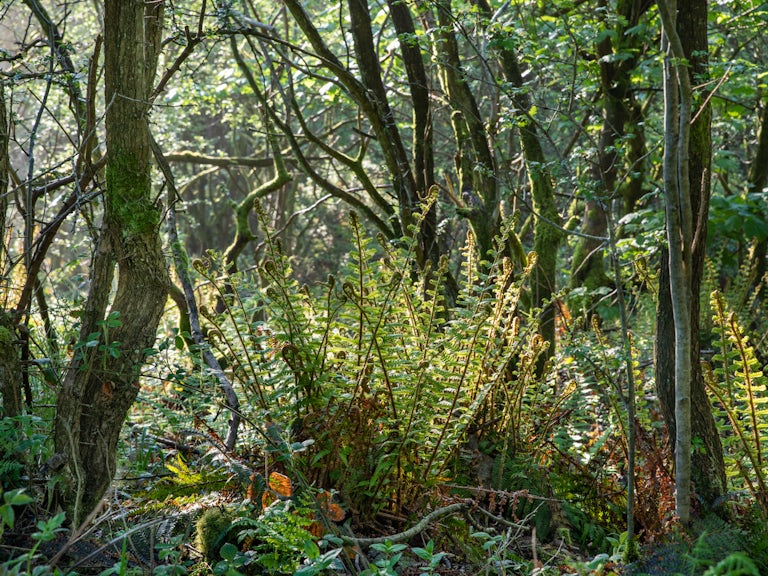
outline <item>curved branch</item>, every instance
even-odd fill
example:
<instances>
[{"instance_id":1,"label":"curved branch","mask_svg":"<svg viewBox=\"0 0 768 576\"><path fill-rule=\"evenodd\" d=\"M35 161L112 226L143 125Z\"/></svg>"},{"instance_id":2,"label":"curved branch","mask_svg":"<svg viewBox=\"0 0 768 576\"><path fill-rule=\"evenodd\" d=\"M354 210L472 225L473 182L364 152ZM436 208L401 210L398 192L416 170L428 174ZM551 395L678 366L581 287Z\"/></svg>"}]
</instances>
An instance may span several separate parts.
<instances>
[{"instance_id":1,"label":"curved branch","mask_svg":"<svg viewBox=\"0 0 768 576\"><path fill-rule=\"evenodd\" d=\"M234 57L255 95L264 108L271 121L276 125L288 140L292 151L300 166L309 177L325 191L353 206L362 213L378 227L390 239L397 237L398 230L394 230L367 205L355 196L330 183L317 173L305 156L290 126L279 117L252 75L250 70L242 58L236 44L232 38L231 45ZM338 160L344 163L360 177L355 170L357 165L355 161L337 151L324 147L322 148ZM317 143L316 137L306 127L297 106L292 102L300 122L307 134L311 135L310 140ZM385 201L379 204L390 217L395 212ZM361 181L365 187L367 177L363 173ZM378 193L374 190L373 199L377 199ZM366 190L371 194L371 189L366 186Z\"/></svg>"},{"instance_id":2,"label":"curved branch","mask_svg":"<svg viewBox=\"0 0 768 576\"><path fill-rule=\"evenodd\" d=\"M416 524L411 528L405 531L392 535L373 538L356 538L343 535L339 537L346 543L361 546L367 546L373 544L388 542L394 543L408 540L427 529L431 523L443 517L458 513L467 511L475 506L474 501L468 501L451 504L433 511L425 516Z\"/></svg>"}]
</instances>

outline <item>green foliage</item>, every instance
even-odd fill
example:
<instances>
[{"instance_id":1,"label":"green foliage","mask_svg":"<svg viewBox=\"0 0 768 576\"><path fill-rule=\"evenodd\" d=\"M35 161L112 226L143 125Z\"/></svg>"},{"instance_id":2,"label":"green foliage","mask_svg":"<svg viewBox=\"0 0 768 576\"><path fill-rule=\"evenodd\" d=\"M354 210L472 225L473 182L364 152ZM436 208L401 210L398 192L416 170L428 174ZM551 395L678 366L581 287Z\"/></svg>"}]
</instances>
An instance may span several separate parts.
<instances>
[{"instance_id":1,"label":"green foliage","mask_svg":"<svg viewBox=\"0 0 768 576\"><path fill-rule=\"evenodd\" d=\"M191 468L181 455L177 455L173 462L166 463L165 466L171 474L154 485L147 493L147 497L154 499L163 500L170 495L179 497L200 495L222 489L231 479L231 472L224 468L205 461L198 462Z\"/></svg>"},{"instance_id":2,"label":"green foliage","mask_svg":"<svg viewBox=\"0 0 768 576\"><path fill-rule=\"evenodd\" d=\"M19 575L28 575L37 576L51 573L50 566L38 563L37 553L42 543L53 541L57 534L64 531L63 525L65 518L65 513L59 513L49 518L38 520L35 525L36 530L32 531L31 538L34 543L32 547L4 564L0 564L0 573L10 576ZM4 528L14 528L14 513L13 506L25 506L35 501L21 489L3 493L3 502L0 506L0 536L2 536Z\"/></svg>"},{"instance_id":3,"label":"green foliage","mask_svg":"<svg viewBox=\"0 0 768 576\"><path fill-rule=\"evenodd\" d=\"M412 548L412 552L426 563L426 566L420 574L420 576L431 576L436 573L436 571L440 563L446 555L446 553L440 552L435 552L434 543L431 539L425 546L424 548L418 547Z\"/></svg>"},{"instance_id":4,"label":"green foliage","mask_svg":"<svg viewBox=\"0 0 768 576\"><path fill-rule=\"evenodd\" d=\"M255 515L251 506L246 506L235 512L218 509L208 509L197 522L197 541L208 560L215 561L214 574L252 573L255 569L257 574L293 574L305 559L311 563L317 562L314 567L333 564L334 554L320 555L320 549L307 529L311 522L311 511L304 506L298 505L296 500L278 500L263 510L261 514Z\"/></svg>"},{"instance_id":5,"label":"green foliage","mask_svg":"<svg viewBox=\"0 0 768 576\"><path fill-rule=\"evenodd\" d=\"M245 421L237 451L193 460L162 458L165 443L148 450L143 434L122 463L141 473L142 497L161 499L154 512L241 484L255 469L282 470L298 485L330 488L364 528L383 509L412 518L445 495L446 485L481 486L499 496L529 491L534 497L502 512L529 518L541 536L556 535L592 551L606 548L608 531L621 531L627 436L623 347L611 336L617 315L613 289L572 291L568 304L599 312L605 326L591 330L587 320L558 340L557 374L537 380L532 372L542 348L533 312L518 304L529 270L511 270L501 243L481 266L470 243L461 257L455 243L465 225L455 214L469 211L455 177L456 142L437 137L424 155L428 169L440 178L439 241L447 259L426 271L417 269L410 239L393 241L400 204L381 150L388 141L373 132L352 92L362 76L348 28L349 6L333 3L302 3L338 68L326 69L288 11L273 28L279 4L194 2L167 5L163 52L168 82L154 99L153 130L163 151L219 155L220 167L175 160L190 254L228 245L229 203L258 187L269 171L236 164L291 148L294 182L268 198L263 221L280 230L280 242L271 236L239 261L241 271L265 256L256 273L226 274L215 258L198 268L209 339L243 400ZM475 95L495 164L474 168L498 182L502 202L478 192L492 215L534 223L563 211L565 201L599 199L618 212L621 196L637 181L636 211L620 215L618 241L625 279L631 263L652 262L664 239L664 215L654 183L661 148L640 141L658 142L661 129L657 10L619 14L627 2L540 1L502 3L488 20L475 2L450 2L462 65L461 78ZM18 309L29 328L30 361L31 415L0 422L0 481L9 495L41 462L60 379L50 367L67 365L73 355L86 355L85 370L127 353L113 337L121 318L111 315L81 342L68 312L81 305L86 264L104 211L103 179L88 176L92 131L67 112L95 102L94 123L103 111L97 83L86 83L99 14L49 2L53 22L63 22L59 58L51 59L49 42L32 42L2 55L25 73L3 78L14 129L9 158L28 158L29 181L14 173L2 235L2 306L11 309L30 262L48 249L31 309ZM768 329L765 293L744 255L750 242L767 237L764 191L749 189L746 178L753 156L766 85L764 29L768 7L758 2L719 2L709 16L711 78L694 82L713 107L712 203L709 212L709 291L725 284L723 311L708 312L702 331L703 348L716 348L707 382L717 408L733 490L766 508L765 360ZM406 46L422 50L433 109L428 132L415 133L416 91L387 89L388 121L406 143L446 133L452 105L437 76L444 53L432 3L369 3L384 85L407 86ZM195 347L187 354L188 333L163 334L169 365L148 367L141 382L143 428L173 441L218 445L226 418L217 385ZM258 553L287 569L303 553L306 574L333 567L338 549L317 555L306 542L305 517L276 509L233 519L239 531L253 535L252 548L230 541L221 571L252 570ZM638 520L649 538L662 535L669 510L666 455L649 374L638 366L639 414ZM126 179L112 163L107 171L109 210L135 234L161 226L162 204L149 199L149 175ZM655 307L654 283L644 278L630 321L638 359L650 365ZM515 535L489 536L487 572L532 570L532 564L513 550ZM752 570L736 551L723 558L706 555L716 530L697 545L680 547L712 575ZM525 176L550 173L560 202L549 215L531 206ZM614 96L626 101L630 133L604 148L604 107ZM549 157L540 163L520 163L521 141L509 129L537 128ZM357 204L388 234L386 240L370 239L356 219L344 230L343 198ZM31 19L29 2L9 2L3 22L20 33ZM524 76L522 87L501 77L498 60L514 50ZM395 5L411 12L414 32L398 35L392 25ZM606 90L600 78L606 63L629 77ZM442 288L449 272L459 283L458 307ZM685 573L691 562L680 553L666 568ZM540 258L572 258L575 242ZM427 547L412 551L427 563L440 555ZM229 40L239 49L247 66L234 66ZM616 171L616 188L604 192L598 184ZM524 116L513 102L522 93L531 99ZM60 325L42 333L48 309ZM11 330L0 329L0 344L16 342ZM253 93L261 85L270 101L257 104ZM60 193L76 173L75 196ZM132 168L133 158L117 158L120 170ZM14 509L6 502L2 514L6 525ZM598 160L601 153L611 156L610 169ZM62 70L67 55L75 69ZM113 572L129 570L122 560ZM404 155L418 158L416 146Z\"/></svg>"},{"instance_id":6,"label":"green foliage","mask_svg":"<svg viewBox=\"0 0 768 576\"><path fill-rule=\"evenodd\" d=\"M470 535L470 539L478 541L483 551L484 567L487 573L497 573L501 574L510 573L529 573L533 567L531 563L518 554L514 548L514 540L517 535L512 528L501 534L493 534L483 531L473 531Z\"/></svg>"},{"instance_id":7,"label":"green foliage","mask_svg":"<svg viewBox=\"0 0 768 576\"><path fill-rule=\"evenodd\" d=\"M520 446L531 425L527 410L546 401L551 392L535 383L534 364L545 346L536 332L536 323L517 310L522 287L536 262L532 256L526 270L513 270L500 249L481 276L471 258L466 263L456 306L449 316L442 291L448 263L444 261L424 281L413 274L412 243L393 245L381 240L376 248L353 214L349 222L355 247L340 278L333 277L313 292L299 285L277 242L269 240L267 257L260 271L263 289L241 277L227 277L227 289L215 288L225 304L224 317L206 316L217 325L209 333L221 355L232 361L232 375L246 398L244 415L249 422L268 422L261 432L267 453L293 467L312 484L337 491L347 505L369 519L386 505L395 509L415 504L438 483L456 457L469 424L493 426L510 434L511 442ZM197 270L216 284L213 268L199 265ZM292 464L285 460L290 456L301 456Z\"/></svg>"},{"instance_id":8,"label":"green foliage","mask_svg":"<svg viewBox=\"0 0 768 576\"><path fill-rule=\"evenodd\" d=\"M750 547L748 536L744 531L709 512L694 522L690 535L669 534L670 542L652 547L645 551L644 558L626 567L626 574L673 574L677 576L723 575L728 574L739 575L760 574L753 551Z\"/></svg>"},{"instance_id":9,"label":"green foliage","mask_svg":"<svg viewBox=\"0 0 768 576\"><path fill-rule=\"evenodd\" d=\"M363 576L397 576L398 573L396 569L403 558L403 554L407 547L407 545L388 542L372 544L370 547L381 555L374 561L370 567L360 573Z\"/></svg>"},{"instance_id":10,"label":"green foliage","mask_svg":"<svg viewBox=\"0 0 768 576\"><path fill-rule=\"evenodd\" d=\"M267 573L283 574L294 572L304 557L312 559L319 557L319 550L307 528L311 523L311 512L307 507L298 505L296 500L278 500L264 510L255 520L245 517L238 518L233 527L238 531L238 540L247 547L254 560L255 565L265 569Z\"/></svg>"},{"instance_id":11,"label":"green foliage","mask_svg":"<svg viewBox=\"0 0 768 576\"><path fill-rule=\"evenodd\" d=\"M75 344L75 353L77 357L85 361L81 369L87 371L92 369L97 358L101 358L101 368L105 369L108 358L119 358L121 353L121 343L110 339L110 332L114 329L122 326L122 322L119 311L111 311L106 319L96 322L99 330L88 334L85 340Z\"/></svg>"},{"instance_id":12,"label":"green foliage","mask_svg":"<svg viewBox=\"0 0 768 576\"><path fill-rule=\"evenodd\" d=\"M704 344L710 345L708 338L713 330L715 309L711 304L711 293L718 290L731 313L735 314L737 322L752 336L752 343L759 357L766 357L768 340L768 299L766 295L767 283L757 277L757 259L747 259L737 268L728 260L733 257L730 251L721 246L713 256L706 260L702 293L710 296L709 306L702 306L700 322Z\"/></svg>"},{"instance_id":13,"label":"green foliage","mask_svg":"<svg viewBox=\"0 0 768 576\"><path fill-rule=\"evenodd\" d=\"M715 290L712 295L714 344L718 352L712 357L713 366L705 371L707 388L712 398L715 414L719 416L728 477L735 489L748 489L756 500L764 507L763 514L768 514L763 496L766 492L766 451L768 447L768 395L767 382L750 342L734 313L730 312L722 295Z\"/></svg>"},{"instance_id":14,"label":"green foliage","mask_svg":"<svg viewBox=\"0 0 768 576\"><path fill-rule=\"evenodd\" d=\"M13 530L15 523L15 515L14 506L23 506L34 502L34 499L25 493L24 488L2 492L3 502L0 506L0 538L6 527Z\"/></svg>"},{"instance_id":15,"label":"green foliage","mask_svg":"<svg viewBox=\"0 0 768 576\"><path fill-rule=\"evenodd\" d=\"M730 554L716 565L711 567L704 572L703 576L760 576L760 572L754 562L743 552L735 552Z\"/></svg>"},{"instance_id":16,"label":"green foliage","mask_svg":"<svg viewBox=\"0 0 768 576\"><path fill-rule=\"evenodd\" d=\"M710 214L708 225L711 234L716 234L722 239L729 239L735 241L742 241L747 238L761 240L765 239L768 234L768 225L765 210L765 200L762 192L751 192L740 195L728 196L714 196L711 201Z\"/></svg>"},{"instance_id":17,"label":"green foliage","mask_svg":"<svg viewBox=\"0 0 768 576\"><path fill-rule=\"evenodd\" d=\"M44 433L45 424L40 417L30 414L23 414L18 416L0 418L0 486L8 489L18 485L23 472L33 464L33 458L38 457L43 453L47 439Z\"/></svg>"}]
</instances>

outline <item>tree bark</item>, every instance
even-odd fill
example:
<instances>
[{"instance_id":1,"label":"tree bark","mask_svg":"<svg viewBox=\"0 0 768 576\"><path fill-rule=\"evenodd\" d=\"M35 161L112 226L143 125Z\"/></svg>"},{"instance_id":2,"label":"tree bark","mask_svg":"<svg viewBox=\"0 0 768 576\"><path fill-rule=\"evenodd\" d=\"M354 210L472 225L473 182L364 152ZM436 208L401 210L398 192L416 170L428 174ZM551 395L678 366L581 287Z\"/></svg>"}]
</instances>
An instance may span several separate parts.
<instances>
[{"instance_id":1,"label":"tree bark","mask_svg":"<svg viewBox=\"0 0 768 576\"><path fill-rule=\"evenodd\" d=\"M21 411L21 366L15 326L12 316L3 309L5 302L0 301L0 386L3 394L2 415L6 417L17 416ZM9 162L8 151L9 135L4 87L0 82L0 278L5 278L5 267L7 263L8 248L5 243L6 237L6 221L8 206L8 174ZM5 280L0 280L3 293L6 289Z\"/></svg>"},{"instance_id":2,"label":"tree bark","mask_svg":"<svg viewBox=\"0 0 768 576\"><path fill-rule=\"evenodd\" d=\"M58 493L75 527L98 504L114 478L118 438L126 416L138 393L140 370L153 343L166 298L169 284L159 235L160 211L151 196L150 160L151 156L148 121L151 82L155 74L164 6L162 2L146 3L142 0L106 0L105 5L105 83L107 160L105 210L100 236L91 267L91 287L81 317L80 339L58 396L54 447L68 458ZM116 291L110 306L110 294L115 265L119 266Z\"/></svg>"},{"instance_id":3,"label":"tree bark","mask_svg":"<svg viewBox=\"0 0 768 576\"><path fill-rule=\"evenodd\" d=\"M453 29L455 20L449 0L440 0L436 4L440 43L435 55L440 68L441 80L451 108L451 118L457 149L457 170L461 187L462 198L466 206L464 214L469 220L482 259L486 258L489 251L494 248L493 242L501 228L499 188L496 177L496 162L489 143L488 132L486 128L475 97L469 84L460 55L458 42Z\"/></svg>"},{"instance_id":4,"label":"tree bark","mask_svg":"<svg viewBox=\"0 0 768 576\"><path fill-rule=\"evenodd\" d=\"M600 68L600 80L603 106L602 115L603 121L591 170L595 188L593 196L586 200L582 229L585 236L579 239L573 255L571 287L583 286L590 290L605 286L613 286L612 280L606 275L604 261L604 239L607 235L607 224L606 204L612 201L622 184L618 180L618 165L626 161L633 162L633 143L620 143L625 136L633 104L632 100L631 75L636 66L638 49L638 35L625 35L626 30L637 25L646 8L635 0L621 0L616 7L616 20L614 40L608 34L596 45L596 52ZM629 147L625 158L618 152L623 147ZM627 58L612 58L628 52L633 55ZM606 27L610 26L606 11L603 21ZM608 7L603 0L601 8L607 11Z\"/></svg>"},{"instance_id":5,"label":"tree bark","mask_svg":"<svg viewBox=\"0 0 768 576\"><path fill-rule=\"evenodd\" d=\"M390 106L381 73L381 68L374 41L372 24L367 0L349 0L350 27L355 46L355 53L362 83L377 118L369 118L375 130L397 194L401 221L404 232L408 233L408 228L415 223L413 215L421 210L420 203L427 198L427 189L418 190L417 179L409 161L404 143ZM419 231L417 250L417 262L422 268L429 262L437 266L439 252L436 235L436 214L437 204L433 203L422 222Z\"/></svg>"},{"instance_id":6,"label":"tree bark","mask_svg":"<svg viewBox=\"0 0 768 576\"><path fill-rule=\"evenodd\" d=\"M411 225L415 223L414 214L420 210L420 204L423 199L420 195L402 138L387 99L386 91L381 76L379 58L374 45L371 18L367 4L362 0L349 0L350 28L355 46L355 54L361 78L356 77L329 48L314 25L310 16L302 3L296 0L285 0L285 4L299 27L321 60L324 67L331 72L345 88L371 126L379 145L396 194L401 230L407 234ZM420 266L424 266L428 260L437 254L436 237L429 237L437 231L427 225L420 230L417 257ZM427 222L432 221L435 217L428 215Z\"/></svg>"},{"instance_id":7,"label":"tree bark","mask_svg":"<svg viewBox=\"0 0 768 576\"><path fill-rule=\"evenodd\" d=\"M662 50L664 57L664 189L668 251L669 289L673 318L675 361L674 368L674 415L676 424L675 443L675 490L676 514L683 525L690 523L691 507L691 448L692 444L691 423L691 293L690 251L692 243L692 217L690 210L689 149L691 87L687 72L683 67L683 52L676 28L677 9L675 0L659 0L658 4L663 23Z\"/></svg>"},{"instance_id":8,"label":"tree bark","mask_svg":"<svg viewBox=\"0 0 768 576\"><path fill-rule=\"evenodd\" d=\"M722 447L712 414L701 371L699 331L700 295L704 263L711 170L711 116L705 93L688 104L697 115L690 126L686 174L680 176L681 222L687 221L691 231L682 236L688 240L676 250L686 259L686 289L688 324L684 334L674 308L675 279L671 277L673 252L672 240L669 247L670 270L662 270L659 281L659 298L657 314L656 379L660 402L676 454L681 457L690 456L690 472L695 492L706 502L711 502L725 492L725 475ZM676 30L683 50L690 65L686 68L678 65L679 81L697 85L703 85L707 72L706 0L680 0L678 4ZM680 400L689 405L690 429L680 430ZM680 390L674 391L681 386L689 386L687 399L680 398ZM681 356L684 352L688 358L687 369L681 371ZM694 439L701 445L690 455L690 442ZM675 343L681 339L687 342L685 352ZM688 448L678 446L682 440Z\"/></svg>"},{"instance_id":9,"label":"tree bark","mask_svg":"<svg viewBox=\"0 0 768 576\"><path fill-rule=\"evenodd\" d=\"M764 99L759 126L757 148L747 177L748 192L760 193L768 187L768 99ZM753 270L753 289L758 289L763 281L766 273L766 258L768 258L768 237L758 240L754 240L750 252L751 265Z\"/></svg>"},{"instance_id":10,"label":"tree bark","mask_svg":"<svg viewBox=\"0 0 768 576\"><path fill-rule=\"evenodd\" d=\"M419 195L425 197L435 183L434 174L434 144L432 118L432 109L429 92L430 82L427 75L421 50L415 39L415 26L406 3L396 0L387 0L395 30L398 35L401 55L407 74L413 109L412 163L416 189ZM437 230L437 203L435 203L422 222L422 234L425 239L426 258L434 264L438 262L440 254Z\"/></svg>"}]
</instances>

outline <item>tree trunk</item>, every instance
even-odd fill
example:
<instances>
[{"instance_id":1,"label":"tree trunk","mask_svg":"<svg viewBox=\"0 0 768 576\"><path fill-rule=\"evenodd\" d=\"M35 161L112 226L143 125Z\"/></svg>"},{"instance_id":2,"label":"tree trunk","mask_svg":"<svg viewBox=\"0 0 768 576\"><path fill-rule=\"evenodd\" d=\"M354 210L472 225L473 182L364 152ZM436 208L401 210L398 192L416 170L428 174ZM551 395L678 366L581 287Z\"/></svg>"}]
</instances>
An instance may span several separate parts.
<instances>
[{"instance_id":1,"label":"tree trunk","mask_svg":"<svg viewBox=\"0 0 768 576\"><path fill-rule=\"evenodd\" d=\"M415 223L414 215L420 210L421 197L414 176L402 138L387 98L387 92L382 79L379 59L374 42L370 12L365 0L348 0L350 15L350 29L354 42L358 70L360 75L359 80L330 49L321 36L302 2L295 0L285 0L284 4L292 15L296 23L321 59L325 68L333 73L359 107L362 115L370 122L392 182L397 199L400 229L407 234L411 225ZM428 214L426 224L420 231L417 255L419 265L424 266L428 260L438 258L436 238L429 235L436 235L435 214Z\"/></svg>"},{"instance_id":2,"label":"tree trunk","mask_svg":"<svg viewBox=\"0 0 768 576\"><path fill-rule=\"evenodd\" d=\"M643 39L641 35L627 35L626 30L637 26L647 7L634 0L620 0L615 9L615 14L609 15L607 3L601 1L601 9L606 11L602 19L607 29L611 25L610 17L616 18L613 37L607 35L597 44L596 49L599 65L603 108L602 115L603 120L595 157L591 165L592 178L595 183L594 198L587 198L581 231L587 236L579 238L572 260L572 287L585 286L589 291L604 286L613 286L613 281L605 274L604 257L604 239L607 235L607 221L606 206L616 197L619 187L630 198L637 197L642 179L630 178L626 184L618 179L619 166L631 165L645 153L642 140L623 141L628 129L636 132L643 118L634 118L634 126L629 124L632 114L642 114L634 107L631 76L637 66L637 59ZM626 58L613 58L628 53L633 55ZM635 165L629 172L638 171ZM626 153L620 154L621 149L627 149Z\"/></svg>"},{"instance_id":3,"label":"tree trunk","mask_svg":"<svg viewBox=\"0 0 768 576\"><path fill-rule=\"evenodd\" d=\"M501 225L499 188L496 175L496 162L489 142L488 133L476 99L468 82L469 75L465 72L454 28L455 19L449 0L439 0L436 4L440 43L436 47L435 57L440 68L441 81L450 105L451 119L457 150L456 164L464 204L463 215L467 217L472 228L481 259L487 258L488 252L494 248L494 239L499 233Z\"/></svg>"},{"instance_id":4,"label":"tree trunk","mask_svg":"<svg viewBox=\"0 0 768 576\"><path fill-rule=\"evenodd\" d=\"M3 394L2 417L17 416L21 411L21 366L14 321L11 315L1 308L7 304L0 300L0 388ZM6 237L6 221L8 206L8 198L7 194L8 186L9 162L8 151L9 135L4 87L0 82L0 278L5 278L5 267L7 263L8 247L5 243ZM0 280L2 292L6 294L5 280Z\"/></svg>"},{"instance_id":5,"label":"tree trunk","mask_svg":"<svg viewBox=\"0 0 768 576\"><path fill-rule=\"evenodd\" d=\"M167 294L168 282L159 234L160 212L151 195L150 159L151 153L148 124L148 99L156 68L164 6L162 2L146 3L142 0L106 0L105 5L105 81L107 162L105 212L98 244L91 268L91 288L81 315L80 340L58 396L55 430L56 451L67 456L67 463L59 490L60 497L75 527L99 503L114 477L117 445L122 425L138 393L140 370L153 344ZM115 264L119 266L115 297L109 304Z\"/></svg>"},{"instance_id":6,"label":"tree trunk","mask_svg":"<svg viewBox=\"0 0 768 576\"><path fill-rule=\"evenodd\" d=\"M14 324L12 317L1 308L6 303L0 302L0 386L3 396L2 413L3 417L15 416L21 412L21 368ZM4 86L0 83L0 278L4 278L5 267L7 262L6 229L6 221L8 206L8 168L9 164L8 151L9 136ZM6 286L2 285L2 291L5 292Z\"/></svg>"},{"instance_id":7,"label":"tree trunk","mask_svg":"<svg viewBox=\"0 0 768 576\"><path fill-rule=\"evenodd\" d=\"M764 99L758 133L758 140L757 149L748 174L748 192L760 193L768 187L768 99ZM766 271L766 259L768 255L768 238L754 240L749 255L753 272L753 289L758 289L762 284Z\"/></svg>"},{"instance_id":8,"label":"tree trunk","mask_svg":"<svg viewBox=\"0 0 768 576\"><path fill-rule=\"evenodd\" d=\"M657 315L656 378L660 402L676 454L680 457L690 456L691 476L695 492L706 502L711 502L725 492L725 475L722 449L705 388L700 363L699 318L701 285L704 263L708 207L709 203L711 152L710 115L709 105L702 106L708 95L700 93L692 106L697 115L690 127L687 159L688 171L679 182L682 202L680 218L689 220L690 232L684 235L687 243L677 248L679 255L686 258L685 296L688 300L686 313L688 326L684 333L674 308L675 278L670 276L672 272L673 244L669 246L670 270L662 270L659 281L659 299ZM680 80L701 85L707 72L707 40L706 33L707 11L705 0L679 0L676 29L683 50L691 64L687 71L688 78L682 78L686 68L680 67ZM686 402L690 418L690 430L680 430L680 399ZM680 358L681 348L675 344L681 339L686 341L688 361ZM682 440L688 447L694 438L702 446L691 455L690 448L678 446ZM687 399L681 399L679 389L680 385L689 386ZM680 367L684 362L689 366L681 371ZM677 400L678 410L673 409Z\"/></svg>"},{"instance_id":9,"label":"tree trunk","mask_svg":"<svg viewBox=\"0 0 768 576\"><path fill-rule=\"evenodd\" d=\"M394 26L400 40L400 50L407 75L413 108L413 127L412 150L415 185L418 193L425 197L434 184L434 144L432 118L432 109L429 90L430 82L427 76L422 53L418 44L408 40L415 37L415 26L408 7L405 3L398 0L387 0ZM437 202L427 214L421 225L425 244L426 259L436 265L440 255L437 230Z\"/></svg>"},{"instance_id":10,"label":"tree trunk","mask_svg":"<svg viewBox=\"0 0 768 576\"><path fill-rule=\"evenodd\" d=\"M558 210L552 181L535 122L528 118L531 103L526 91L515 52L511 49L504 49L501 55L502 65L505 77L517 90L511 94L520 122L519 132L533 203L533 210L535 215L534 234L534 249L538 259L533 281L534 306L542 307L539 331L543 339L550 343L547 353L543 355L539 367L543 367L543 361L552 357L555 349L555 307L551 301L556 286L557 252L565 235Z\"/></svg>"}]
</instances>

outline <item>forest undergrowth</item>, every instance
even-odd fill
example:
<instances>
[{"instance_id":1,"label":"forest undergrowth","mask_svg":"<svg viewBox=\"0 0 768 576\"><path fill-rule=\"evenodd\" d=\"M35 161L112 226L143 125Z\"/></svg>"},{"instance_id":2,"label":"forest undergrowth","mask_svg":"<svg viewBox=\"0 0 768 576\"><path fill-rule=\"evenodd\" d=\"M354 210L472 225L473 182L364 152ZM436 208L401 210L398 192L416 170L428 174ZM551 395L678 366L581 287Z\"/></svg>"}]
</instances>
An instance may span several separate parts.
<instances>
[{"instance_id":1,"label":"forest undergrowth","mask_svg":"<svg viewBox=\"0 0 768 576\"><path fill-rule=\"evenodd\" d=\"M70 526L53 498L57 469L46 434L52 416L51 401L67 352L50 350L30 374L36 402L22 417L0 420L0 478L4 490L0 507L2 573L197 574L685 574L763 574L768 572L766 431L768 415L763 341L747 335L765 333L762 295L739 292L738 278L726 291L713 290L704 325L709 336L705 372L726 455L730 492L715 504L697 501L693 526L684 529L676 523L672 463L653 387L653 277L643 267L628 268L638 288L632 291L631 357L627 359L611 291L595 293L588 307L582 294L557 294L559 348L555 356L542 362L548 344L538 335L538 311L529 307L528 281L537 260L533 252L522 270L512 266L502 237L486 262L478 263L470 234L460 267L443 260L427 275L414 275L413 246L368 237L353 213L348 225L353 246L337 275L317 286L300 286L278 241L267 237L260 268L227 275L217 254L192 262L206 340L240 402L236 449L224 447L233 421L219 381L190 337L187 319L170 310L143 380L139 399L124 430L118 478L106 502L80 527ZM634 513L637 542L626 541L628 428L633 425L637 457ZM627 362L638 384L636 422L627 422ZM443 289L449 276L459 285L455 303L448 307ZM55 315L63 333L77 333L64 322L73 309L64 303Z\"/></svg>"}]
</instances>

